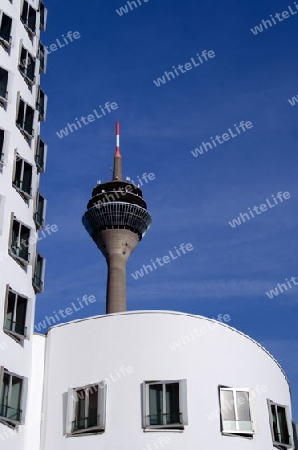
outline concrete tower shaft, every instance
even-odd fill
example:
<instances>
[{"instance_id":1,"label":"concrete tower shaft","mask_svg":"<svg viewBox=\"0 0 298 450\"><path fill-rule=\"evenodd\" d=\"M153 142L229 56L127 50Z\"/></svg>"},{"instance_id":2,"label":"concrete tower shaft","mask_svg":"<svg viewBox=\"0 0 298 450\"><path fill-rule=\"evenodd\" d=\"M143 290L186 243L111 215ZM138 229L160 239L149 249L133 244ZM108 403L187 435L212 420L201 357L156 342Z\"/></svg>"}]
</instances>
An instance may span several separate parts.
<instances>
[{"instance_id":1,"label":"concrete tower shaft","mask_svg":"<svg viewBox=\"0 0 298 450\"><path fill-rule=\"evenodd\" d=\"M151 223L151 217L147 210L147 205L143 198L142 193L139 187L127 181L122 181L122 160L120 152L120 124L116 123L116 152L114 158L113 180L109 182L100 183L93 189L92 196L87 206L87 210L82 219L84 226L106 259L108 270L106 302L106 314L126 311L126 263L130 255L150 227Z\"/></svg>"},{"instance_id":2,"label":"concrete tower shaft","mask_svg":"<svg viewBox=\"0 0 298 450\"><path fill-rule=\"evenodd\" d=\"M106 314L126 311L126 263L129 257L139 242L139 236L135 233L126 229L108 229L100 232L94 236L94 241L106 259L108 268L108 273L106 297Z\"/></svg>"}]
</instances>

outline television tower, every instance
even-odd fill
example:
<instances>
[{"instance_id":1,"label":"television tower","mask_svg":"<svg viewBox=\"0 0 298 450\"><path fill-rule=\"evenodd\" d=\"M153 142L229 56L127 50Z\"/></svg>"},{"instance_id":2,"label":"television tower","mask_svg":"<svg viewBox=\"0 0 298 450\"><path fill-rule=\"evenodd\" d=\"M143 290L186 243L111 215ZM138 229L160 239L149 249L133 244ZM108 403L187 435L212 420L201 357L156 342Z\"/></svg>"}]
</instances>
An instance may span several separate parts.
<instances>
[{"instance_id":1,"label":"television tower","mask_svg":"<svg viewBox=\"0 0 298 450\"><path fill-rule=\"evenodd\" d=\"M126 311L126 263L130 255L150 227L151 223L151 217L149 213L140 188L128 180L122 181L122 158L120 152L120 123L116 122L116 151L114 157L113 180L105 183L98 182L92 193L92 197L88 203L87 210L83 216L82 221L84 226L106 259L108 269L106 303L106 314Z\"/></svg>"}]
</instances>

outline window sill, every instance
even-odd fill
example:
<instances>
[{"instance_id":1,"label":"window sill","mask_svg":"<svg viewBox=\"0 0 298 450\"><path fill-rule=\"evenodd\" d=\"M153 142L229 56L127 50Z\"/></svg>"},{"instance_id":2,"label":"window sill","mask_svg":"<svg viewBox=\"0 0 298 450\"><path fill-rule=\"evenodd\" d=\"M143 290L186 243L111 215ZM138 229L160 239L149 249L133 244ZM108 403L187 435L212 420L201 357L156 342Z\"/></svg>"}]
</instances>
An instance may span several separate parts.
<instances>
[{"instance_id":1,"label":"window sill","mask_svg":"<svg viewBox=\"0 0 298 450\"><path fill-rule=\"evenodd\" d=\"M25 335L21 335L5 328L6 327L3 327L3 331L9 336L13 339L18 343L21 343L24 339L25 341L26 337Z\"/></svg>"},{"instance_id":2,"label":"window sill","mask_svg":"<svg viewBox=\"0 0 298 450\"><path fill-rule=\"evenodd\" d=\"M229 431L221 431L221 434L225 436L234 437L239 437L251 440L253 437L254 433L252 432L248 433L236 431L235 432Z\"/></svg>"},{"instance_id":3,"label":"window sill","mask_svg":"<svg viewBox=\"0 0 298 450\"><path fill-rule=\"evenodd\" d=\"M154 431L166 431L166 432L170 431L174 431L183 432L185 427L184 425L159 425L155 426L148 426L144 427L144 432L149 431L149 432Z\"/></svg>"},{"instance_id":4,"label":"window sill","mask_svg":"<svg viewBox=\"0 0 298 450\"><path fill-rule=\"evenodd\" d=\"M105 429L101 427L91 427L93 428L83 429L85 430L80 430L69 433L66 434L66 437L75 437L87 435L96 434L101 434L106 431L105 430Z\"/></svg>"},{"instance_id":5,"label":"window sill","mask_svg":"<svg viewBox=\"0 0 298 450\"><path fill-rule=\"evenodd\" d=\"M24 266L30 265L30 260L25 260L17 255L10 251L10 249L8 249L8 254L17 262L24 268ZM30 253L29 256L30 258Z\"/></svg>"}]
</instances>

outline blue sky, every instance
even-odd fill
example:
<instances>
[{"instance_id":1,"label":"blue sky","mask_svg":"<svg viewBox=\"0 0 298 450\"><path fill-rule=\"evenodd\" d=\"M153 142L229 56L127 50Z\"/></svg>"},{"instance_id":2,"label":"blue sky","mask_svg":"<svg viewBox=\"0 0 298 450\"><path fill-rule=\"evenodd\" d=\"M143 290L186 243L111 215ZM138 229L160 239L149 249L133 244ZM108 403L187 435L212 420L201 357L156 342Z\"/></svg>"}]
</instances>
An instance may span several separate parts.
<instances>
[{"instance_id":1,"label":"blue sky","mask_svg":"<svg viewBox=\"0 0 298 450\"><path fill-rule=\"evenodd\" d=\"M271 15L285 11L293 2L265 0L259 4L247 0L203 1L150 0L120 17L115 11L125 4L123 0L89 1L87 8L76 0L71 5L55 0L50 0L47 31L42 38L47 47L70 31L80 33L80 38L48 55L48 70L41 83L49 97L47 120L42 127L42 136L49 148L46 174L42 176L41 191L48 200L46 224L57 224L59 231L39 242L39 250L47 259L45 293L37 297L36 324L60 308L64 309L85 295L95 295L98 301L72 315L71 320L105 313L106 263L81 224L81 218L98 179L105 181L110 180L115 143L115 121L121 121L121 148L125 176L135 179L145 173L153 172L156 178L142 188L153 220L152 227L130 258L127 268L127 290L128 310L143 309L177 310L215 318L219 313L231 315L231 325L248 334L266 347L283 366L291 383L294 406L294 418L298 423L298 326L298 286L269 300L266 292L285 280L298 275L296 252L298 238L296 225L298 188L297 171L298 104L292 107L287 100L298 94L297 67L297 35L298 13L255 35L249 30ZM192 243L194 250L136 281L130 275L152 259L164 256L182 243ZM55 134L77 117L86 116L107 102L118 102L118 109L61 139ZM157 88L153 82L174 66L183 65L204 51L215 51L215 57ZM212 137L224 134L242 121L250 121L254 127L195 158L190 152ZM227 223L254 206L261 205L281 191L291 193L289 199L234 228Z\"/></svg>"}]
</instances>

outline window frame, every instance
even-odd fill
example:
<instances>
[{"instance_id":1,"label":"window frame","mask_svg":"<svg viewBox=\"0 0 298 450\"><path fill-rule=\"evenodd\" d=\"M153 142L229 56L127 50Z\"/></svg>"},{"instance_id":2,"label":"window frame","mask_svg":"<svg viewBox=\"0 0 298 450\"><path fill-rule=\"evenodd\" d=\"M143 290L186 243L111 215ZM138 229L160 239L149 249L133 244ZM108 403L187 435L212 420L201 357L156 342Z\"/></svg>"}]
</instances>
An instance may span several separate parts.
<instances>
[{"instance_id":1,"label":"window frame","mask_svg":"<svg viewBox=\"0 0 298 450\"><path fill-rule=\"evenodd\" d=\"M221 433L225 435L235 435L247 437L253 437L256 431L255 432L254 414L253 416L252 401L253 396L252 393L252 389L248 388L241 388L237 387L237 388L225 386L219 386L218 392L219 392L220 419ZM231 391L233 394L233 407L235 418L235 423L240 422L238 419L238 413L236 393L240 393L245 392L248 394L248 400L250 420L251 426L251 430L239 430L235 429L233 430L225 429L224 427L222 410L223 408L221 403L221 399L220 395L222 390L225 391Z\"/></svg>"},{"instance_id":2,"label":"window frame","mask_svg":"<svg viewBox=\"0 0 298 450\"><path fill-rule=\"evenodd\" d=\"M21 43L20 48L20 54L18 67L19 71L28 85L32 86L36 84L36 58L32 56L28 49L26 49ZM28 75L28 67L32 64L34 64L33 69L33 79L29 76ZM23 52L25 53L25 57L21 57Z\"/></svg>"},{"instance_id":3,"label":"window frame","mask_svg":"<svg viewBox=\"0 0 298 450\"><path fill-rule=\"evenodd\" d=\"M42 140L40 136L39 135L36 141L35 156L35 161L37 168L38 172L42 172L44 173L46 168L47 150L47 144ZM40 143L42 142L43 144L43 150L44 152L43 157L42 159L39 152L40 148ZM39 162L42 161L42 164Z\"/></svg>"},{"instance_id":4,"label":"window frame","mask_svg":"<svg viewBox=\"0 0 298 450\"><path fill-rule=\"evenodd\" d=\"M269 414L269 419L273 446L278 448L281 449L292 449L293 447L293 440L292 427L290 417L290 413L289 408L287 405L283 405L273 401L269 399L267 399L268 408ZM276 441L275 440L275 434L273 424L272 410L271 409L272 405L273 406L277 409L277 407L283 408L284 410L288 433L289 440L289 444L283 443ZM279 432L280 430L280 424L278 420L278 415L276 411L277 423L277 427Z\"/></svg>"},{"instance_id":5,"label":"window frame","mask_svg":"<svg viewBox=\"0 0 298 450\"><path fill-rule=\"evenodd\" d=\"M4 314L3 327L4 332L20 341L26 339L27 337L28 329L27 325L28 315L28 304L29 300L27 296L22 295L15 291L8 285L6 285L5 304ZM14 300L14 304L13 319L11 322L14 324L17 324L16 320L17 310L18 301L19 297L25 300L26 304L24 322L22 326L24 329L24 334L21 334L6 327L7 313L8 308L9 294L13 294L15 296Z\"/></svg>"},{"instance_id":6,"label":"window frame","mask_svg":"<svg viewBox=\"0 0 298 450\"><path fill-rule=\"evenodd\" d=\"M142 386L143 394L143 421L142 425L144 430L153 430L151 429L159 430L163 429L172 430L170 429L177 430L175 429L183 430L186 424L188 426L187 399L187 379L179 379L177 380L158 380L144 381ZM149 394L149 386L154 385L161 384L163 387L163 410L162 414L163 416L167 414L165 396L165 388L166 384L176 384L177 382L179 385L179 412L180 422L176 423L157 425L151 425L149 422L150 415Z\"/></svg>"},{"instance_id":7,"label":"window frame","mask_svg":"<svg viewBox=\"0 0 298 450\"><path fill-rule=\"evenodd\" d=\"M29 35L29 37L33 38L36 34L37 28L36 24L37 18L37 11L27 0L23 0L20 15L20 19L24 26L26 30ZM35 18L34 31L33 29L29 27L29 21L30 11L30 7L35 13ZM27 4L27 8L26 20L22 17L23 15L25 3Z\"/></svg>"},{"instance_id":8,"label":"window frame","mask_svg":"<svg viewBox=\"0 0 298 450\"><path fill-rule=\"evenodd\" d=\"M12 23L13 19L5 12L2 10L0 10L0 42L5 49L9 49L11 45L12 38L11 31L12 27ZM4 15L10 19L11 21L11 23L9 35L9 39L7 41L2 35L1 37L1 32L3 16Z\"/></svg>"},{"instance_id":9,"label":"window frame","mask_svg":"<svg viewBox=\"0 0 298 450\"><path fill-rule=\"evenodd\" d=\"M44 2L40 0L39 6L39 10L40 16L39 14L40 19L40 23L39 26L40 30L46 31L47 19L47 15L48 11L46 7L45 6ZM43 15L44 19L42 23L41 21L41 18L42 14L41 10L43 9Z\"/></svg>"},{"instance_id":10,"label":"window frame","mask_svg":"<svg viewBox=\"0 0 298 450\"><path fill-rule=\"evenodd\" d=\"M23 423L24 417L24 407L23 409L24 403L25 382L25 378L7 370L4 366L0 366L0 401L1 401L3 385L4 375L6 374L10 377L9 386L9 396L11 395L12 377L14 377L18 378L21 382L21 388L20 395L18 403L19 403L20 407L18 410L20 414L20 416L19 420L16 420L12 419L0 414L0 420L0 421L10 425L14 427ZM0 412L1 414L1 404L0 402ZM6 405L9 409L11 407L7 405Z\"/></svg>"},{"instance_id":11,"label":"window frame","mask_svg":"<svg viewBox=\"0 0 298 450\"><path fill-rule=\"evenodd\" d=\"M46 73L47 61L47 57L48 53L44 44L40 41L39 41L37 58L40 62L39 69L39 73L43 73L44 74ZM42 63L43 60L43 65ZM43 55L43 59L42 57Z\"/></svg>"},{"instance_id":12,"label":"window frame","mask_svg":"<svg viewBox=\"0 0 298 450\"><path fill-rule=\"evenodd\" d=\"M80 435L87 435L101 433L105 431L106 425L106 403L107 383L104 379L103 381L94 383L79 387L73 388L68 389L67 411L66 430L66 436L68 437ZM77 419L76 403L78 402L78 397L76 393L81 390L87 391L93 388L93 390L95 386L98 393L97 402L97 416L98 420L97 424L98 425L83 429L73 429L73 424ZM89 393L88 396L89 399Z\"/></svg>"},{"instance_id":13,"label":"window frame","mask_svg":"<svg viewBox=\"0 0 298 450\"><path fill-rule=\"evenodd\" d=\"M3 105L7 103L8 97L8 91L9 75L9 71L3 67L1 65L0 67L0 71L1 69L4 73L5 71L7 76L6 79L6 86L4 90L3 91L4 95L3 96L0 90L0 103Z\"/></svg>"},{"instance_id":14,"label":"window frame","mask_svg":"<svg viewBox=\"0 0 298 450\"><path fill-rule=\"evenodd\" d=\"M33 168L32 164L31 164L23 158L17 153L14 162L14 169L12 185L18 192L25 196L26 199L30 199L34 196L32 194L33 174ZM24 170L25 164L31 167L31 180L29 190L29 192L23 189L24 177ZM18 180L15 179L16 175L16 165L20 160L22 165L21 168L20 179ZM19 186L17 185L20 184Z\"/></svg>"},{"instance_id":15,"label":"window frame","mask_svg":"<svg viewBox=\"0 0 298 450\"><path fill-rule=\"evenodd\" d=\"M31 140L34 138L34 134L36 126L35 118L36 116L36 110L19 95L19 93L18 92L17 111L16 118L16 122L15 122L17 127L26 138L27 140ZM30 108L33 112L33 116L31 133L29 133L28 129L25 128L27 109L28 108ZM21 102L24 104L24 108L22 120L22 124L18 122L19 115Z\"/></svg>"},{"instance_id":16,"label":"window frame","mask_svg":"<svg viewBox=\"0 0 298 450\"><path fill-rule=\"evenodd\" d=\"M45 268L46 264L46 260L40 253L36 251L35 258L33 276L32 280L32 284L36 293L43 293L44 291ZM38 258L41 258L42 262L41 273L41 277L37 276L36 273ZM36 279L40 280L39 284L38 282L37 284Z\"/></svg>"},{"instance_id":17,"label":"window frame","mask_svg":"<svg viewBox=\"0 0 298 450\"><path fill-rule=\"evenodd\" d=\"M0 162L0 166L5 164L5 132L6 130L2 128L0 128ZM2 141L2 145L1 143Z\"/></svg>"},{"instance_id":18,"label":"window frame","mask_svg":"<svg viewBox=\"0 0 298 450\"><path fill-rule=\"evenodd\" d=\"M47 201L45 197L38 191L37 191L35 207L34 218L35 223L38 229L41 230L44 228L46 213ZM43 204L42 215L41 219L38 219L37 216L41 216L40 215L38 211L38 207L40 198L44 199L43 200Z\"/></svg>"},{"instance_id":19,"label":"window frame","mask_svg":"<svg viewBox=\"0 0 298 450\"><path fill-rule=\"evenodd\" d=\"M12 218L10 231L9 246L8 251L9 255L21 262L24 265L30 265L31 254L30 253L30 241L32 229L17 219L16 218L12 212ZM27 249L28 247L27 257L28 259L26 260L20 256L19 255L19 250L23 248L20 246L21 240L21 233L22 227L23 227L29 230L29 235ZM19 225L17 246L12 246L12 242L13 226L14 222L17 222ZM16 251L16 253L13 252L11 248L15 247Z\"/></svg>"},{"instance_id":20,"label":"window frame","mask_svg":"<svg viewBox=\"0 0 298 450\"><path fill-rule=\"evenodd\" d=\"M38 112L40 121L45 121L46 119L47 105L48 97L45 93L43 89L42 90L40 86L39 87L37 91L36 105L36 109ZM43 101L41 103L41 97L43 97ZM41 94L42 92L42 96ZM42 104L43 102L43 106Z\"/></svg>"}]
</instances>

